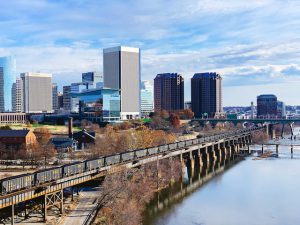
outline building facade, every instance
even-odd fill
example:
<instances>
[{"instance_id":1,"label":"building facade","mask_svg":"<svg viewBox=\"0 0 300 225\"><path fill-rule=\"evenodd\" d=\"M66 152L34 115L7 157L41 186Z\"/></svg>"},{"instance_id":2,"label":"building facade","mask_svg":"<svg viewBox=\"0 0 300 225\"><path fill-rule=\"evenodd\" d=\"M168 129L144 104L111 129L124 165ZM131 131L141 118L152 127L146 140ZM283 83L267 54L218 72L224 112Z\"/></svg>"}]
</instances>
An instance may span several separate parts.
<instances>
[{"instance_id":1,"label":"building facade","mask_svg":"<svg viewBox=\"0 0 300 225\"><path fill-rule=\"evenodd\" d=\"M209 117L214 117L223 112L222 99L222 78L219 74L215 73L196 73L191 80L191 100L192 110L194 113L196 118Z\"/></svg>"},{"instance_id":2,"label":"building facade","mask_svg":"<svg viewBox=\"0 0 300 225\"><path fill-rule=\"evenodd\" d=\"M83 91L88 89L89 87L89 83L85 82L86 83L81 82L79 83L72 83L70 89L70 93L79 93ZM72 98L70 98L71 112L79 113L79 98L70 97ZM91 86L94 83L90 83Z\"/></svg>"},{"instance_id":3,"label":"building facade","mask_svg":"<svg viewBox=\"0 0 300 225\"><path fill-rule=\"evenodd\" d=\"M58 93L58 109L63 109L63 93L59 92Z\"/></svg>"},{"instance_id":4,"label":"building facade","mask_svg":"<svg viewBox=\"0 0 300 225\"><path fill-rule=\"evenodd\" d=\"M79 113L80 119L86 119L90 121L98 123L103 122L115 122L121 120L120 108L121 110L120 95L119 90L112 89L108 89L104 88L105 89L90 89L83 91L79 93L71 93L71 98L79 98Z\"/></svg>"},{"instance_id":5,"label":"building facade","mask_svg":"<svg viewBox=\"0 0 300 225\"><path fill-rule=\"evenodd\" d=\"M286 107L285 103L281 101L277 101L277 117L280 118L286 118L287 114L286 111Z\"/></svg>"},{"instance_id":6,"label":"building facade","mask_svg":"<svg viewBox=\"0 0 300 225\"><path fill-rule=\"evenodd\" d=\"M10 56L8 57L0 57L0 112L8 111L12 111L12 92L11 94L13 84L16 80L16 62L14 58L15 57Z\"/></svg>"},{"instance_id":7,"label":"building facade","mask_svg":"<svg viewBox=\"0 0 300 225\"><path fill-rule=\"evenodd\" d=\"M192 109L191 102L192 101L186 101L184 104L184 109Z\"/></svg>"},{"instance_id":8,"label":"building facade","mask_svg":"<svg viewBox=\"0 0 300 225\"><path fill-rule=\"evenodd\" d=\"M277 98L276 96L271 94L266 94L268 95L259 95L257 98L257 118L276 118L277 116Z\"/></svg>"},{"instance_id":9,"label":"building facade","mask_svg":"<svg viewBox=\"0 0 300 225\"><path fill-rule=\"evenodd\" d=\"M4 125L19 124L25 124L27 120L26 119L26 114L24 113L0 113L0 125Z\"/></svg>"},{"instance_id":10,"label":"building facade","mask_svg":"<svg viewBox=\"0 0 300 225\"><path fill-rule=\"evenodd\" d=\"M52 86L52 104L53 110L55 110L59 109L58 104L58 88L56 83L53 83Z\"/></svg>"},{"instance_id":11,"label":"building facade","mask_svg":"<svg viewBox=\"0 0 300 225\"><path fill-rule=\"evenodd\" d=\"M63 86L63 109L66 110L71 110L71 98L70 94L71 90L71 86Z\"/></svg>"},{"instance_id":12,"label":"building facade","mask_svg":"<svg viewBox=\"0 0 300 225\"><path fill-rule=\"evenodd\" d=\"M148 81L142 81L141 86L141 115L144 117L149 116L150 113L154 111L153 96L153 85Z\"/></svg>"},{"instance_id":13,"label":"building facade","mask_svg":"<svg viewBox=\"0 0 300 225\"><path fill-rule=\"evenodd\" d=\"M104 86L103 81L103 75L101 73L94 71L92 72L90 72L82 73L82 81L83 83L87 83L89 89L94 88L102 88Z\"/></svg>"},{"instance_id":14,"label":"building facade","mask_svg":"<svg viewBox=\"0 0 300 225\"><path fill-rule=\"evenodd\" d=\"M104 87L112 89L120 90L121 104L121 119L123 120L139 118L140 116L140 76L141 78L140 70L141 72L140 63L140 48L133 48L129 47L119 46L120 47L108 48L103 50L103 60L104 82Z\"/></svg>"},{"instance_id":15,"label":"building facade","mask_svg":"<svg viewBox=\"0 0 300 225\"><path fill-rule=\"evenodd\" d=\"M48 113L53 111L52 102L52 74L42 73L36 73L29 72L25 73L21 73L21 77L23 85L23 95L24 111L27 113L41 113L48 112Z\"/></svg>"},{"instance_id":16,"label":"building facade","mask_svg":"<svg viewBox=\"0 0 300 225\"><path fill-rule=\"evenodd\" d=\"M15 83L13 83L12 90L12 112L18 112L16 113L23 112L24 112L24 108L23 95L24 91L23 90L23 83L21 79L19 78L17 78Z\"/></svg>"},{"instance_id":17,"label":"building facade","mask_svg":"<svg viewBox=\"0 0 300 225\"><path fill-rule=\"evenodd\" d=\"M32 131L28 130L0 130L0 143L1 143L8 149L13 149L18 150L24 147L26 148L27 147L30 145L36 144L37 142L35 134Z\"/></svg>"},{"instance_id":18,"label":"building facade","mask_svg":"<svg viewBox=\"0 0 300 225\"><path fill-rule=\"evenodd\" d=\"M164 73L162 74L157 74L157 75L154 80L154 110L158 112L164 110L169 111L173 111L180 110L184 109L184 81L183 77L179 74L175 73Z\"/></svg>"}]
</instances>

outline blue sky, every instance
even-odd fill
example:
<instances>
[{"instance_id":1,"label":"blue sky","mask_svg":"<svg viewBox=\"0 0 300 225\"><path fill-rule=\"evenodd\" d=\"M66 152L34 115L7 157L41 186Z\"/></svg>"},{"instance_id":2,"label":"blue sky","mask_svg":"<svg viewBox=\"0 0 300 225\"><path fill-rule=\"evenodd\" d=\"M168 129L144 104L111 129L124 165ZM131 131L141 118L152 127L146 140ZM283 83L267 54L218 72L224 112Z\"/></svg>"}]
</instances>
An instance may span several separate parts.
<instances>
[{"instance_id":1,"label":"blue sky","mask_svg":"<svg viewBox=\"0 0 300 225\"><path fill-rule=\"evenodd\" d=\"M122 44L142 48L142 80L152 80L157 73L168 72L177 72L183 74L185 81L186 100L190 99L190 79L195 72L215 71L223 75L223 97L224 105L249 105L251 101L255 101L257 95L264 93L273 93L288 104L299 104L300 82L300 1L292 0L192 0L178 1L150 0L12 0L1 2L0 13L0 56L11 54L17 56L17 72L34 71L49 72L53 73L54 81L61 85L79 81L82 72L93 70L98 70L102 72L102 48L109 47Z\"/></svg>"}]
</instances>

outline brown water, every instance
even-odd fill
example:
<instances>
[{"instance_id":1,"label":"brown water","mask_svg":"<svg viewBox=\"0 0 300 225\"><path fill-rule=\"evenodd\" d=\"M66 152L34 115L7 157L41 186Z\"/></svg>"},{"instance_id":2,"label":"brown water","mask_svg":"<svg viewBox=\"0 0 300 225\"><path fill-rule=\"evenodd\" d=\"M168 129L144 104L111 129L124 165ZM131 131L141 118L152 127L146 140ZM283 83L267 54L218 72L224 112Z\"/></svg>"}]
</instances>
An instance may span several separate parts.
<instances>
[{"instance_id":1,"label":"brown water","mask_svg":"<svg viewBox=\"0 0 300 225\"><path fill-rule=\"evenodd\" d=\"M206 168L196 172L191 180L191 174L187 173L182 183L179 183L159 194L159 201L157 196L148 208L144 221L144 225L251 225L295 225L300 224L300 147L294 147L294 151L293 158L291 158L290 147L281 146L279 150L279 158L274 157L260 160L252 160L256 157L249 157L239 162L222 162L221 165L215 165L214 172L209 168L208 176L202 171ZM275 147L269 147L267 150L275 151ZM211 176L215 176L209 181L204 181ZM255 147L258 151L259 146Z\"/></svg>"}]
</instances>

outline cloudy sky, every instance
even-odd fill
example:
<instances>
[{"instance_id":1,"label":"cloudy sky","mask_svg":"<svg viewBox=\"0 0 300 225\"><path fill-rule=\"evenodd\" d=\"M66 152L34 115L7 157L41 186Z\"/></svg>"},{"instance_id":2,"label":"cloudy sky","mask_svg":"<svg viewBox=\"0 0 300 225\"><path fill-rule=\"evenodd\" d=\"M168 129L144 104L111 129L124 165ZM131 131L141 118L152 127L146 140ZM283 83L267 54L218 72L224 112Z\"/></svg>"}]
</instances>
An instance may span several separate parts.
<instances>
[{"instance_id":1,"label":"cloudy sky","mask_svg":"<svg viewBox=\"0 0 300 225\"><path fill-rule=\"evenodd\" d=\"M300 1L294 0L169 0L30 0L1 1L0 14L0 56L16 55L18 72L33 71L49 72L53 73L54 80L60 86L79 81L82 72L93 70L98 70L102 72L102 48L120 45L126 45L142 48L142 80L152 80L158 72L177 72L183 74L185 81L186 100L190 99L190 78L196 72L216 71L223 76L224 97L224 105L249 105L251 101L255 101L257 95L264 93L274 93L282 100L291 105L300 104Z\"/></svg>"}]
</instances>

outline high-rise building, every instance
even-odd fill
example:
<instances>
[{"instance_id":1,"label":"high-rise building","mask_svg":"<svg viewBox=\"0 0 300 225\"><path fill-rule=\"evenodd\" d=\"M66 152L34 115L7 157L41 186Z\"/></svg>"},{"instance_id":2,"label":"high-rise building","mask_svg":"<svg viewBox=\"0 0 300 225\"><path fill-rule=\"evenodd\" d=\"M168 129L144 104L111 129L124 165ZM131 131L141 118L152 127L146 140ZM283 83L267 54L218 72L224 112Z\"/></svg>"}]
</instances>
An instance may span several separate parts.
<instances>
[{"instance_id":1,"label":"high-rise building","mask_svg":"<svg viewBox=\"0 0 300 225\"><path fill-rule=\"evenodd\" d=\"M251 102L251 119L254 119L254 111L255 107L254 109L254 104L255 103Z\"/></svg>"},{"instance_id":2,"label":"high-rise building","mask_svg":"<svg viewBox=\"0 0 300 225\"><path fill-rule=\"evenodd\" d=\"M154 107L155 111L163 111L161 110L172 111L180 110L184 109L184 80L182 76L180 74L176 73L163 73L161 74L157 74L157 75L154 80Z\"/></svg>"},{"instance_id":3,"label":"high-rise building","mask_svg":"<svg viewBox=\"0 0 300 225\"><path fill-rule=\"evenodd\" d=\"M22 73L21 76L22 81L23 85L23 95L24 111L27 113L34 113L51 112L53 111L52 102L52 74L42 73L36 73L28 72L26 73Z\"/></svg>"},{"instance_id":4,"label":"high-rise building","mask_svg":"<svg viewBox=\"0 0 300 225\"><path fill-rule=\"evenodd\" d=\"M277 101L277 117L280 118L286 118L286 107L285 103L281 101Z\"/></svg>"},{"instance_id":5,"label":"high-rise building","mask_svg":"<svg viewBox=\"0 0 300 225\"><path fill-rule=\"evenodd\" d=\"M54 83L52 85L52 104L53 110L55 110L59 109L58 106L58 90L57 85L58 84Z\"/></svg>"},{"instance_id":6,"label":"high-rise building","mask_svg":"<svg viewBox=\"0 0 300 225\"><path fill-rule=\"evenodd\" d=\"M196 118L207 117L213 117L223 112L222 99L222 78L219 74L215 73L196 73L191 80L191 98L192 110L194 113Z\"/></svg>"},{"instance_id":7,"label":"high-rise building","mask_svg":"<svg viewBox=\"0 0 300 225\"><path fill-rule=\"evenodd\" d=\"M140 77L141 77L140 73L141 69L140 64L140 48L135 48L120 46L118 47L108 48L103 50L103 61L104 83L104 87L107 88L120 90L121 104L121 119L124 120L128 119L132 119L140 117Z\"/></svg>"},{"instance_id":8,"label":"high-rise building","mask_svg":"<svg viewBox=\"0 0 300 225\"><path fill-rule=\"evenodd\" d=\"M148 81L142 81L141 86L141 112L142 116L149 116L150 113L154 111L153 100L153 85Z\"/></svg>"},{"instance_id":9,"label":"high-rise building","mask_svg":"<svg viewBox=\"0 0 300 225\"><path fill-rule=\"evenodd\" d=\"M63 86L63 109L66 110L71 110L71 98L70 94L71 90L71 86Z\"/></svg>"},{"instance_id":10,"label":"high-rise building","mask_svg":"<svg viewBox=\"0 0 300 225\"><path fill-rule=\"evenodd\" d=\"M24 106L23 97L23 84L21 79L19 78L17 78L15 83L13 83L12 90L12 111L15 112L24 112L24 109L23 104Z\"/></svg>"},{"instance_id":11,"label":"high-rise building","mask_svg":"<svg viewBox=\"0 0 300 225\"><path fill-rule=\"evenodd\" d=\"M0 112L9 111L13 110L12 109L12 95L11 90L12 92L12 86L16 79L16 62L14 58L15 57L9 56L7 57L0 57Z\"/></svg>"},{"instance_id":12,"label":"high-rise building","mask_svg":"<svg viewBox=\"0 0 300 225\"><path fill-rule=\"evenodd\" d=\"M271 94L267 94L265 95L259 95L257 98L257 118L276 118L277 116L277 98L275 95Z\"/></svg>"},{"instance_id":13,"label":"high-rise building","mask_svg":"<svg viewBox=\"0 0 300 225\"><path fill-rule=\"evenodd\" d=\"M63 107L63 93L59 92L58 93L58 109L62 109Z\"/></svg>"},{"instance_id":14,"label":"high-rise building","mask_svg":"<svg viewBox=\"0 0 300 225\"><path fill-rule=\"evenodd\" d=\"M82 73L82 83L88 83L89 89L92 88L102 88L103 86L103 75L98 72L94 71L95 72L90 72Z\"/></svg>"}]
</instances>

